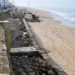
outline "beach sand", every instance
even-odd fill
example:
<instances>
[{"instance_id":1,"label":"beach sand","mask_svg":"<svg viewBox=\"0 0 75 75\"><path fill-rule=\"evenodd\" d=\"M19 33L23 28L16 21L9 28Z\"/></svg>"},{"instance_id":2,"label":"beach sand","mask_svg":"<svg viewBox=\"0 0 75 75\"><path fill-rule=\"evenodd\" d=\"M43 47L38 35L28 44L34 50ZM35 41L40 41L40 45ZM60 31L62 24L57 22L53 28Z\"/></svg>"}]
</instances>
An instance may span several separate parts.
<instances>
[{"instance_id":1,"label":"beach sand","mask_svg":"<svg viewBox=\"0 0 75 75\"><path fill-rule=\"evenodd\" d=\"M75 29L73 28L71 28L67 27L60 22L61 21L55 20L54 21L53 17L50 12L38 9L37 10L35 9L27 9L30 11L34 13L39 16L40 16L41 23L40 21L40 23L36 22L29 22L30 25L32 30L38 38L39 39L39 43L48 51L48 55L64 70L68 75L75 75Z\"/></svg>"}]
</instances>

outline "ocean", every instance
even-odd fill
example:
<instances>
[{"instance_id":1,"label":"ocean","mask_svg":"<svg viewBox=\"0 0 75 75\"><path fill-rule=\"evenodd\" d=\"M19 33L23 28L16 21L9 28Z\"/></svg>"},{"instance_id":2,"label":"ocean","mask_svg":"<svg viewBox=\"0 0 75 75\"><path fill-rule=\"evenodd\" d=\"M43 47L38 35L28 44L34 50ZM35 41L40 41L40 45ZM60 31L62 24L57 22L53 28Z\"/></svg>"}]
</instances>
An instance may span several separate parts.
<instances>
[{"instance_id":1,"label":"ocean","mask_svg":"<svg viewBox=\"0 0 75 75\"><path fill-rule=\"evenodd\" d=\"M54 8L52 9L48 9L51 13L52 11L52 13L55 18L56 19L60 20L63 24L64 22L64 26L65 24L66 26L75 28L75 8Z\"/></svg>"}]
</instances>

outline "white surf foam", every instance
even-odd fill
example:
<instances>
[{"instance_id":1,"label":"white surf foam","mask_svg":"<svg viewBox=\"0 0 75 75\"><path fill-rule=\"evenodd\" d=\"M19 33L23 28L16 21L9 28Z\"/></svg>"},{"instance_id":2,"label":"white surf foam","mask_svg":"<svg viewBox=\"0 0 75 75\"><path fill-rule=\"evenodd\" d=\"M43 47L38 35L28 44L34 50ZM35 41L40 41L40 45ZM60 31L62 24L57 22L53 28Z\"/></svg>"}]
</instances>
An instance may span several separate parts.
<instances>
[{"instance_id":1,"label":"white surf foam","mask_svg":"<svg viewBox=\"0 0 75 75\"><path fill-rule=\"evenodd\" d=\"M49 11L52 12L55 17L58 17L65 20L66 21L74 22L75 24L75 16L72 16L74 15L70 13L70 14L63 12L56 11L52 10Z\"/></svg>"}]
</instances>

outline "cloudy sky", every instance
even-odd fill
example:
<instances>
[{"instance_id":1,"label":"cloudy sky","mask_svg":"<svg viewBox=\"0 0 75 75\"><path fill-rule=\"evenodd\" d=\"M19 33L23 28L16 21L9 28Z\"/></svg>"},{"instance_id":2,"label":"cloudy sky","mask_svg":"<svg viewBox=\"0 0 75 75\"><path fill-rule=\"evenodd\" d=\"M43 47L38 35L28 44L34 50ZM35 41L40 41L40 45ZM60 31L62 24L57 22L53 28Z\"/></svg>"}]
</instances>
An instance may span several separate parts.
<instances>
[{"instance_id":1,"label":"cloudy sky","mask_svg":"<svg viewBox=\"0 0 75 75\"><path fill-rule=\"evenodd\" d=\"M29 6L32 7L45 8L50 8L59 7L63 7L68 8L66 7L74 8L75 6L75 0L73 0L12 0L16 2L14 2L15 4L15 5L19 6L23 6L27 7L28 5L28 1L29 1Z\"/></svg>"}]
</instances>

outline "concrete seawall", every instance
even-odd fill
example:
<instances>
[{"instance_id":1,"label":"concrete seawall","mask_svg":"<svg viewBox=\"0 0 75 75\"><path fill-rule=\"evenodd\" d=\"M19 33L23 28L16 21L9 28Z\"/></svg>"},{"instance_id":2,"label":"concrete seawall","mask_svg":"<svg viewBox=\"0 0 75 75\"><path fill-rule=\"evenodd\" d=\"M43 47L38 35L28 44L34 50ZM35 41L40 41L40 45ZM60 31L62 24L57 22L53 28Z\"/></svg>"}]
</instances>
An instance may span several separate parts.
<instances>
[{"instance_id":1,"label":"concrete seawall","mask_svg":"<svg viewBox=\"0 0 75 75\"><path fill-rule=\"evenodd\" d=\"M57 65L59 64L55 62L48 53L51 53L45 49L41 44L38 38L38 36L36 36L35 32L32 30L31 25L32 24L28 23L24 18L23 20L24 24L27 29L27 30L30 35L30 37L34 39L34 43L35 41L36 43L34 46L37 50L43 57L49 64L54 66L57 70L59 74L60 75L67 75L67 73L59 66L61 65ZM36 47L37 44L38 47Z\"/></svg>"}]
</instances>

